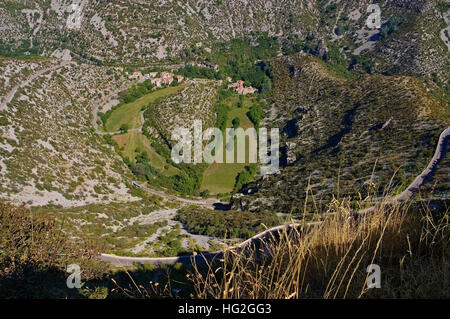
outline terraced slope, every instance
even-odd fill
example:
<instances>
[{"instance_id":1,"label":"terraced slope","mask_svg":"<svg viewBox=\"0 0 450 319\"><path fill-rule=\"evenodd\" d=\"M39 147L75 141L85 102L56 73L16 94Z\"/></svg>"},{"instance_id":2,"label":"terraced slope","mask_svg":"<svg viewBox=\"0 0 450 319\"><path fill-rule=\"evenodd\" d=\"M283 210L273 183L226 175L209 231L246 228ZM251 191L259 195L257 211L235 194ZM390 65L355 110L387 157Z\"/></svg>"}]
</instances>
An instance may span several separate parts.
<instances>
[{"instance_id":1,"label":"terraced slope","mask_svg":"<svg viewBox=\"0 0 450 319\"><path fill-rule=\"evenodd\" d=\"M194 83L184 88L176 94L160 100L150 105L144 113L145 122L143 128L151 139L164 143L168 146L174 145L175 141L171 140L172 133L177 128L186 128L193 131L193 125L195 120L201 120L204 129L214 126L216 120L215 105L217 90L217 83L211 80L209 84Z\"/></svg>"}]
</instances>

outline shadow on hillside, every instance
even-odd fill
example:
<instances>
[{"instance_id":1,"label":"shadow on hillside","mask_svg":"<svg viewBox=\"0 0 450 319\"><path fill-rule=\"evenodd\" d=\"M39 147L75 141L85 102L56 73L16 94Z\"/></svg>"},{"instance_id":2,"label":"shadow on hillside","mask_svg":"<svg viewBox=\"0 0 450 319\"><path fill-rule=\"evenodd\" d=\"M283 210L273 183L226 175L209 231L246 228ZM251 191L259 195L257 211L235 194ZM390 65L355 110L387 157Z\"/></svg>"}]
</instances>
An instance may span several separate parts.
<instances>
[{"instance_id":1,"label":"shadow on hillside","mask_svg":"<svg viewBox=\"0 0 450 319\"><path fill-rule=\"evenodd\" d=\"M70 274L60 270L52 268L39 270L30 265L23 266L23 271L19 273L15 273L7 277L0 277L0 299L94 299L143 297L135 294L129 295L125 294L118 286L128 290L132 290L130 277L138 282L147 289L150 289L149 282L154 281L167 282L167 276L163 268L151 268L138 266L127 273L127 272L120 270L112 274L103 274L103 279L87 280L83 280L83 272L81 275L81 281L82 285L81 289L75 288L71 289L67 287L67 279ZM177 276L179 280L182 276ZM115 284L112 279L118 284Z\"/></svg>"},{"instance_id":2,"label":"shadow on hillside","mask_svg":"<svg viewBox=\"0 0 450 319\"><path fill-rule=\"evenodd\" d=\"M328 138L327 142L322 146L312 152L312 155L328 149L333 148L329 155L333 155L339 152L339 144L345 135L347 135L351 131L353 124L355 115L357 110L361 105L358 101L352 109L346 111L342 120L341 125L345 127L337 133Z\"/></svg>"},{"instance_id":3,"label":"shadow on hillside","mask_svg":"<svg viewBox=\"0 0 450 319\"><path fill-rule=\"evenodd\" d=\"M25 265L19 273L14 273L9 276L0 277L0 299L62 299L75 299L84 298L77 289L68 289L66 282L67 278L70 274L54 268L38 270L31 265Z\"/></svg>"},{"instance_id":4,"label":"shadow on hillside","mask_svg":"<svg viewBox=\"0 0 450 319\"><path fill-rule=\"evenodd\" d=\"M215 203L213 204L214 210L216 210L227 211L231 209L231 205L230 203L226 204L225 203L221 203L217 202L219 203Z\"/></svg>"}]
</instances>

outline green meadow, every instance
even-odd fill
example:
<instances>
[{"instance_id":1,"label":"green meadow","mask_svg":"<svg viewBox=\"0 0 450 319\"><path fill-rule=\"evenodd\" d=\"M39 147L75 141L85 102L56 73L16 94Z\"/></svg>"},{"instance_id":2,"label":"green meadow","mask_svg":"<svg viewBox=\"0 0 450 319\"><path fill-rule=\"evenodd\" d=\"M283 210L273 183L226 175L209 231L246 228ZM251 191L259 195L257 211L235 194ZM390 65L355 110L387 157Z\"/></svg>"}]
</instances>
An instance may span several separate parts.
<instances>
[{"instance_id":1,"label":"green meadow","mask_svg":"<svg viewBox=\"0 0 450 319\"><path fill-rule=\"evenodd\" d=\"M169 87L161 89L156 90L150 93L145 95L130 103L122 105L112 112L107 121L105 125L105 131L110 132L114 132L118 131L123 124L127 124L129 129L136 128L142 125L141 120L141 112L142 108L160 98L164 98L177 92L187 85L180 85L175 87Z\"/></svg>"},{"instance_id":2,"label":"green meadow","mask_svg":"<svg viewBox=\"0 0 450 319\"><path fill-rule=\"evenodd\" d=\"M220 193L229 193L233 190L238 174L243 171L248 164L248 141L246 138L246 163L213 163L204 171L202 184L200 190L208 190L212 196ZM240 127L244 129L244 130L254 126L247 116L248 108L244 107L240 108L234 107L228 113L227 128L233 127L232 120L236 117L240 119ZM225 142L224 144L224 155L225 153ZM235 160L237 154L235 150Z\"/></svg>"},{"instance_id":3,"label":"green meadow","mask_svg":"<svg viewBox=\"0 0 450 319\"><path fill-rule=\"evenodd\" d=\"M169 176L175 175L178 171L178 169L168 164L164 158L160 155L151 147L150 143L146 137L142 133L138 131L134 131L123 134L113 136L114 141L118 144L124 157L128 157L132 162L135 162L135 156L144 151L146 151L148 155L150 164L164 174L164 175Z\"/></svg>"},{"instance_id":4,"label":"green meadow","mask_svg":"<svg viewBox=\"0 0 450 319\"><path fill-rule=\"evenodd\" d=\"M169 87L155 91L145 95L133 102L121 106L112 112L107 121L104 130L112 132L118 131L123 124L127 124L129 129L137 128L142 125L141 120L141 113L143 108L159 98L163 98L176 93L186 85L181 85L176 87ZM150 164L165 175L170 176L176 175L179 170L168 163L166 159L155 151L151 146L149 140L139 130L113 136L113 138L118 145L124 158L126 157L134 163L136 155L143 151L147 152ZM248 164L248 144L246 139L246 163L212 163L204 172L200 191L208 190L211 195L232 193L238 174L243 171ZM233 95L223 101L229 108L226 128L233 128L233 119L238 118L240 123L239 127L245 129L253 127L253 124L247 116L248 111L253 99L248 97L241 98L237 95ZM224 155L226 145L224 143Z\"/></svg>"}]
</instances>

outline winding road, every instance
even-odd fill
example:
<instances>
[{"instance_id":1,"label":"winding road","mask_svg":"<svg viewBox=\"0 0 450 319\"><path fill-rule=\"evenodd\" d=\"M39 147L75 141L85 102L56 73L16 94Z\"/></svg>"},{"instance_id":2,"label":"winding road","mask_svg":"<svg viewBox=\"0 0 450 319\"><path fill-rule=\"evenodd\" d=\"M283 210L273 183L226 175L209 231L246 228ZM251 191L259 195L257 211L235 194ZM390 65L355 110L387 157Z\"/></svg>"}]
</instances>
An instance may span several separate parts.
<instances>
[{"instance_id":1,"label":"winding road","mask_svg":"<svg viewBox=\"0 0 450 319\"><path fill-rule=\"evenodd\" d=\"M221 205L227 204L222 202L221 202L216 199L212 198L202 199L188 199L168 194L163 191L157 190L140 185L139 184L139 188L142 189L150 194L155 195L162 197L167 200L180 202L185 204L192 205L196 205L205 207L213 209L215 204L223 204ZM132 183L135 182L130 179L126 177L125 178L125 179Z\"/></svg>"},{"instance_id":2,"label":"winding road","mask_svg":"<svg viewBox=\"0 0 450 319\"><path fill-rule=\"evenodd\" d=\"M53 65L44 69L40 70L35 73L34 73L24 81L23 81L19 84L13 87L6 95L2 101L0 105L0 111L4 110L6 109L8 104L12 101L15 95L20 88L23 88L39 77L50 71L54 71L68 64L71 61L64 61L56 65Z\"/></svg>"},{"instance_id":3,"label":"winding road","mask_svg":"<svg viewBox=\"0 0 450 319\"><path fill-rule=\"evenodd\" d=\"M218 251L209 253L202 253L194 255L173 257L130 257L118 256L111 254L101 254L99 258L103 261L108 262L118 267L132 266L136 263L141 264L149 263L155 265L182 263L187 264L192 263L195 258L196 262L217 258L222 258L224 251ZM447 127L440 135L434 155L427 166L402 193L386 201L387 205L405 201L411 198L418 190L420 186L424 184L426 180L432 176L438 164L445 155L448 141L450 137L450 127ZM258 242L271 235L292 228L302 226L298 223L296 224L286 224L270 228L234 246L225 248L231 250L243 249L254 243ZM377 206L374 206L354 213L357 215L363 215L374 211ZM322 222L310 222L312 223L302 224L306 227L314 227Z\"/></svg>"},{"instance_id":4,"label":"winding road","mask_svg":"<svg viewBox=\"0 0 450 319\"><path fill-rule=\"evenodd\" d=\"M92 119L91 123L95 130L98 135L115 135L123 133L121 131L109 132L100 131L98 127L98 112L100 103L95 102L92 106ZM107 101L111 100L117 96L119 92L120 92L129 88L129 85L125 85L111 93L107 97L102 99ZM128 132L138 131L142 130L142 126L144 122L143 112L141 115L141 121L142 125L138 128L129 129Z\"/></svg>"},{"instance_id":5,"label":"winding road","mask_svg":"<svg viewBox=\"0 0 450 319\"><path fill-rule=\"evenodd\" d=\"M419 187L424 184L425 180L432 175L435 170L437 165L442 158L445 154L445 148L448 142L450 134L450 127L443 131L440 135L436 149L434 154L432 158L427 166L402 193L394 197L394 201L403 201L407 200L412 197L414 193L418 191Z\"/></svg>"}]
</instances>

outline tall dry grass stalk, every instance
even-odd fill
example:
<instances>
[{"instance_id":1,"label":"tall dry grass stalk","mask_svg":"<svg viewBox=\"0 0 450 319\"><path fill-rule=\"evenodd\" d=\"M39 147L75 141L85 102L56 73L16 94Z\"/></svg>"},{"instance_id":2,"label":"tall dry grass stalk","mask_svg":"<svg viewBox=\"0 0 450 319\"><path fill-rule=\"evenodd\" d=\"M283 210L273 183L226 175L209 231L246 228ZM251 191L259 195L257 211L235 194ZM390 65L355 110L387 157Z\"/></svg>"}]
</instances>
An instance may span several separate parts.
<instances>
[{"instance_id":1,"label":"tall dry grass stalk","mask_svg":"<svg viewBox=\"0 0 450 319\"><path fill-rule=\"evenodd\" d=\"M222 260L208 261L193 265L193 272L188 276L194 285L196 298L284 298L363 298L367 297L408 298L450 297L449 264L449 244L450 234L448 210L437 214L433 213L425 206L418 207L405 204L391 204L381 205L373 213L357 218L349 214L348 203L335 201L328 211L334 214L323 222L310 226L305 225L289 229L270 236L263 241L243 250L227 250ZM378 264L381 268L381 289L366 289L367 276L366 267L371 264Z\"/></svg>"}]
</instances>

